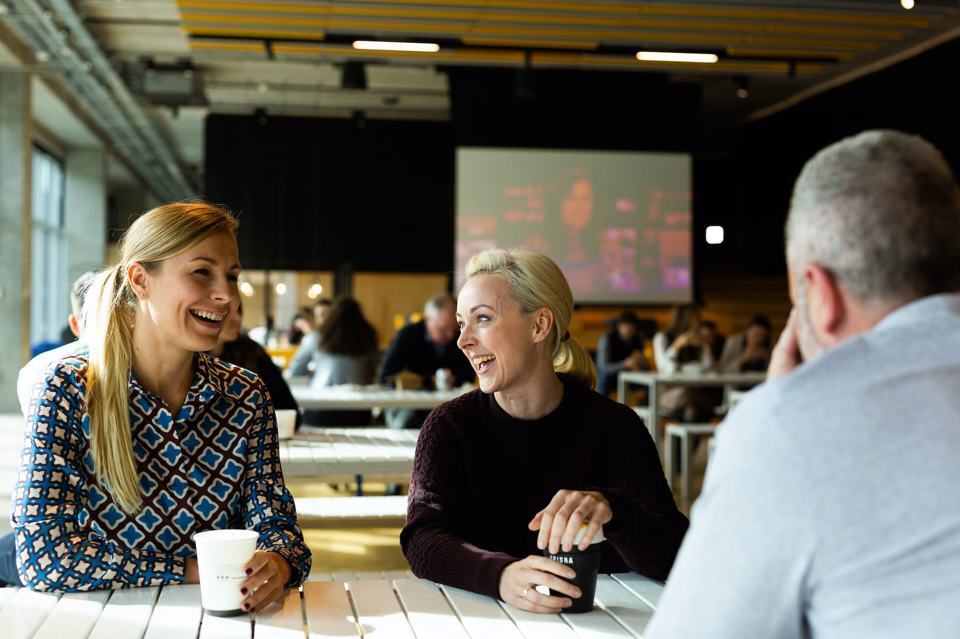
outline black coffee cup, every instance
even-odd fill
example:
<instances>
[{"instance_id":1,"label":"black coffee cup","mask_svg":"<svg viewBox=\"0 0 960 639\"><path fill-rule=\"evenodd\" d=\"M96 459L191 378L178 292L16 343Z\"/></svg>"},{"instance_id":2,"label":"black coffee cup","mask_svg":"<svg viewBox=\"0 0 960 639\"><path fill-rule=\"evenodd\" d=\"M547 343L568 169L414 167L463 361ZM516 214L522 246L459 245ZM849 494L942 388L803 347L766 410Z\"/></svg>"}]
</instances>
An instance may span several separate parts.
<instances>
[{"instance_id":1,"label":"black coffee cup","mask_svg":"<svg viewBox=\"0 0 960 639\"><path fill-rule=\"evenodd\" d=\"M543 552L544 556L554 561L572 567L576 573L574 578L565 580L578 587L581 592L580 598L571 598L573 605L562 611L566 613L583 613L593 611L598 571L600 566L603 542L605 538L601 529L596 535L587 550L581 551L578 546L587 527L583 525L575 538L571 552L565 552L551 553L546 548ZM550 596L567 597L564 593L557 592L551 589Z\"/></svg>"}]
</instances>

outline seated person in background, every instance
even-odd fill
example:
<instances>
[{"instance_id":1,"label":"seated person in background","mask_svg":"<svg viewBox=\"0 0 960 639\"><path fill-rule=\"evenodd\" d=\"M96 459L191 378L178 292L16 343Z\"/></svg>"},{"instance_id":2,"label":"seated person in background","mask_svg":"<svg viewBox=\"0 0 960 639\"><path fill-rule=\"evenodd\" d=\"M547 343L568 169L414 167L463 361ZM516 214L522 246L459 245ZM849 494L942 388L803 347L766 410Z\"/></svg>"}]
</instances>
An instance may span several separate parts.
<instances>
[{"instance_id":1,"label":"seated person in background","mask_svg":"<svg viewBox=\"0 0 960 639\"><path fill-rule=\"evenodd\" d=\"M72 355L86 348L86 344L81 336L82 332L81 320L83 304L87 289L97 273L93 271L88 271L75 280L71 288L70 297L71 311L67 323L74 339L55 349L39 354L28 362L19 372L17 382L17 394L22 414L26 416L31 400L31 392L34 388L36 383L50 365L66 356Z\"/></svg>"},{"instance_id":2,"label":"seated person in background","mask_svg":"<svg viewBox=\"0 0 960 639\"><path fill-rule=\"evenodd\" d=\"M709 359L714 362L712 370L716 370L725 345L726 338L717 331L716 323L709 320L702 320L698 328L699 339L702 347L705 351L709 351Z\"/></svg>"},{"instance_id":3,"label":"seated person in background","mask_svg":"<svg viewBox=\"0 0 960 639\"><path fill-rule=\"evenodd\" d=\"M312 308L312 325L313 329L305 333L289 365L284 373L286 377L300 377L310 375L313 371L313 355L319 341L318 327L322 325L332 304L331 299L321 298L316 301Z\"/></svg>"},{"instance_id":4,"label":"seated person in background","mask_svg":"<svg viewBox=\"0 0 960 639\"><path fill-rule=\"evenodd\" d=\"M620 371L625 370L630 371L649 370L649 365L644 354L644 340L639 331L639 320L632 311L624 311L618 318L611 330L600 337L597 353L597 365L599 376L599 392L604 395L617 388L617 377Z\"/></svg>"},{"instance_id":5,"label":"seated person in background","mask_svg":"<svg viewBox=\"0 0 960 639\"><path fill-rule=\"evenodd\" d=\"M264 382L270 394L274 410L283 410L287 409L298 410L299 408L282 374L263 347L241 331L243 308L241 304L235 313L230 313L224 319L217 345L209 352L224 361L239 366L256 374Z\"/></svg>"},{"instance_id":6,"label":"seated person in background","mask_svg":"<svg viewBox=\"0 0 960 639\"><path fill-rule=\"evenodd\" d=\"M716 360L712 346L714 342L707 343L704 339L716 334L715 327L702 331L698 308L691 305L680 305L673 308L671 322L654 336L653 347L657 371L667 375L679 373L707 373L715 371ZM711 389L673 386L662 393L660 398L661 410L665 415L688 422L706 421L711 417L722 399Z\"/></svg>"},{"instance_id":7,"label":"seated person in background","mask_svg":"<svg viewBox=\"0 0 960 639\"><path fill-rule=\"evenodd\" d=\"M718 371L725 373L732 373L756 371L766 371L769 363L771 348L770 338L771 328L769 319L763 315L755 315L744 332L727 338L718 365Z\"/></svg>"},{"instance_id":8,"label":"seated person in background","mask_svg":"<svg viewBox=\"0 0 960 639\"><path fill-rule=\"evenodd\" d=\"M457 328L455 299L448 294L439 294L429 299L424 306L424 320L404 327L396 335L385 353L378 377L379 384L387 384L390 378L404 370L419 376L425 388L433 388L433 377L439 369L447 369L451 373L454 386L474 382L473 367L456 345ZM418 428L428 412L404 409L390 409L385 412L388 428Z\"/></svg>"},{"instance_id":9,"label":"seated person in background","mask_svg":"<svg viewBox=\"0 0 960 639\"><path fill-rule=\"evenodd\" d=\"M793 311L773 351L767 382L747 395L719 430L702 493L694 507L692 524L645 635L651 639L684 637L800 639L804 637L893 639L956 637L960 628L960 463L960 398L960 189L945 158L923 138L894 131L868 131L831 145L806 162L795 185L786 224L787 272Z\"/></svg>"},{"instance_id":10,"label":"seated person in background","mask_svg":"<svg viewBox=\"0 0 960 639\"><path fill-rule=\"evenodd\" d=\"M601 525L608 541L603 550L601 572L635 571L660 580L668 575L688 520L678 511L664 477L657 450L640 418L630 409L595 392L596 371L588 352L567 333L574 305L570 287L557 265L544 255L520 251L489 250L474 256L467 265L467 281L460 293L457 316L461 330L458 345L477 370L481 387L432 410L421 430L413 466L406 524L399 538L406 558L416 576L494 597L527 611L556 613L571 605L580 592L559 577L572 577L573 569L542 556L542 549L569 551L582 522L589 525L581 545L586 548ZM536 586L547 586L563 594L551 597L537 591Z\"/></svg>"},{"instance_id":11,"label":"seated person in background","mask_svg":"<svg viewBox=\"0 0 960 639\"><path fill-rule=\"evenodd\" d=\"M313 316L312 312L310 308L304 307L293 315L286 337L288 345L293 346L298 346L306 335L308 335L314 331Z\"/></svg>"},{"instance_id":12,"label":"seated person in background","mask_svg":"<svg viewBox=\"0 0 960 639\"><path fill-rule=\"evenodd\" d=\"M121 262L97 275L86 294L81 325L89 348L50 366L32 394L11 509L13 535L0 540L0 580L42 591L71 592L199 582L193 534L210 529L245 528L258 532L257 552L245 566L243 609L255 611L282 597L285 587L300 585L308 576L312 558L298 525L293 498L284 486L274 412L266 386L256 375L204 353L216 346L222 322L239 305L236 220L223 210L204 203L180 202L154 208L132 223L121 244Z\"/></svg>"},{"instance_id":13,"label":"seated person in background","mask_svg":"<svg viewBox=\"0 0 960 639\"><path fill-rule=\"evenodd\" d=\"M376 330L366 319L358 302L349 297L341 297L334 302L316 333L318 337L317 347L312 351L313 372L310 387L325 387L347 384L367 385L372 383L379 358L378 340ZM371 421L370 410L349 411L337 410L330 411L310 410L303 415L306 423L324 426L340 426L369 425Z\"/></svg>"}]
</instances>

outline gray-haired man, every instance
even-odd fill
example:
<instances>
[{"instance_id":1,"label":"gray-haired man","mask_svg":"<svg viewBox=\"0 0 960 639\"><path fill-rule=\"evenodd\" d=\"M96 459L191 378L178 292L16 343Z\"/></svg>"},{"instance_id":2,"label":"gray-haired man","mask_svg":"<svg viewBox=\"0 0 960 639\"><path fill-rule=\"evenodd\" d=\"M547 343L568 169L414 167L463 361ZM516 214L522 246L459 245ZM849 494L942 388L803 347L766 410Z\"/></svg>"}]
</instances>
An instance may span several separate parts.
<instances>
[{"instance_id":1,"label":"gray-haired man","mask_svg":"<svg viewBox=\"0 0 960 639\"><path fill-rule=\"evenodd\" d=\"M940 153L921 138L892 131L870 131L829 146L807 163L796 184L787 225L787 260L794 311L773 353L768 382L741 402L718 431L718 443L692 523L646 637L945 637L960 634L960 454L960 226L960 189Z\"/></svg>"}]
</instances>

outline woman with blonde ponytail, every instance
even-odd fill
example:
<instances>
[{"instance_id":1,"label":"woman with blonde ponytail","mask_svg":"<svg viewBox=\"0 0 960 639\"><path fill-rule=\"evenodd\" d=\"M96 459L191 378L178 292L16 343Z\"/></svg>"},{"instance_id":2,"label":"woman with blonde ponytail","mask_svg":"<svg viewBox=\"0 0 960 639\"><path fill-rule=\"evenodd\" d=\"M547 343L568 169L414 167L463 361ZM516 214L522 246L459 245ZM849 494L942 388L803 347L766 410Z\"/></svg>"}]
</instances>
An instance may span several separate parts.
<instances>
[{"instance_id":1,"label":"woman with blonde ponytail","mask_svg":"<svg viewBox=\"0 0 960 639\"><path fill-rule=\"evenodd\" d=\"M203 530L244 527L259 532L258 551L246 567L244 610L258 609L280 597L286 586L300 584L309 573L310 556L297 523L293 500L284 485L278 457L277 430L269 394L258 376L205 354L216 346L225 318L238 310L237 220L220 208L201 202L180 202L157 207L135 220L121 242L121 262L99 273L84 298L83 323L88 349L54 363L33 391L12 514L16 542L18 576L0 575L0 581L19 581L33 589L65 592L198 582L192 535Z\"/></svg>"},{"instance_id":2,"label":"woman with blonde ponytail","mask_svg":"<svg viewBox=\"0 0 960 639\"><path fill-rule=\"evenodd\" d=\"M456 306L460 335L457 343L477 371L480 388L436 408L421 428L411 481L407 522L400 539L406 557L416 576L495 597L526 611L557 613L570 606L582 593L568 581L574 570L542 555L570 550L581 525L587 526L578 547L585 550L601 527L609 543L603 550L601 572L636 571L657 579L666 579L687 526L687 519L677 510L663 473L655 445L635 412L593 391L598 375L589 354L569 333L574 298L562 272L549 257L524 251L489 250L475 256L467 263L466 278ZM557 594L543 595L536 587L547 586Z\"/></svg>"}]
</instances>

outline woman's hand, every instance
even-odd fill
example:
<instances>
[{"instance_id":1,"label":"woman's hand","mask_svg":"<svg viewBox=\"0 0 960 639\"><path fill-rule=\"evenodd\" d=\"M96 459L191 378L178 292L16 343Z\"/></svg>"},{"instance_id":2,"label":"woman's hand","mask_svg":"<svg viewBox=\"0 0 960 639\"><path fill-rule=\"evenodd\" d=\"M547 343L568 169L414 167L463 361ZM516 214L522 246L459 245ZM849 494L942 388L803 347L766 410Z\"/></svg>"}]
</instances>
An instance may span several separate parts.
<instances>
[{"instance_id":1,"label":"woman's hand","mask_svg":"<svg viewBox=\"0 0 960 639\"><path fill-rule=\"evenodd\" d=\"M601 493L591 491L559 490L547 507L537 513L528 525L530 530L539 532L537 547L541 549L548 548L550 553L555 554L561 549L565 552L572 550L574 539L583 523L589 524L579 544L580 550L586 550L601 527L611 520L612 512L609 502Z\"/></svg>"},{"instance_id":2,"label":"woman's hand","mask_svg":"<svg viewBox=\"0 0 960 639\"><path fill-rule=\"evenodd\" d=\"M247 576L241 585L241 592L245 597L242 603L244 611L249 612L261 610L274 601L282 599L286 586L292 574L292 569L286 560L277 552L257 551L252 558L245 566Z\"/></svg>"},{"instance_id":3,"label":"woman's hand","mask_svg":"<svg viewBox=\"0 0 960 639\"><path fill-rule=\"evenodd\" d=\"M543 586L577 599L582 593L576 586L561 578L570 579L575 577L575 571L570 567L541 556L530 555L526 558L510 564L501 573L499 584L499 593L502 600L519 609L540 613L558 613L572 605L572 600L565 597L545 595L536 590L536 586Z\"/></svg>"}]
</instances>

